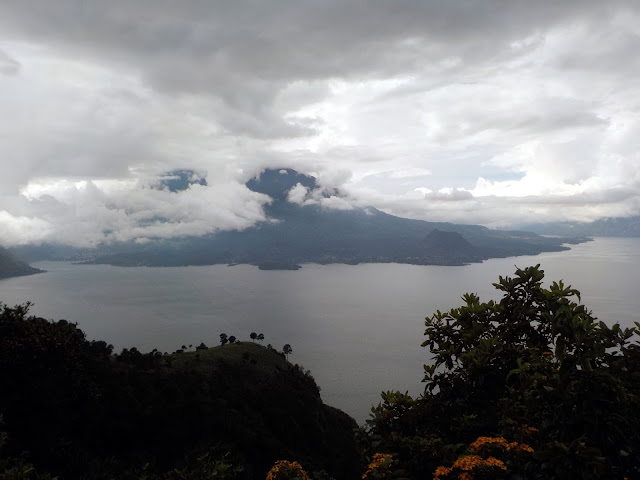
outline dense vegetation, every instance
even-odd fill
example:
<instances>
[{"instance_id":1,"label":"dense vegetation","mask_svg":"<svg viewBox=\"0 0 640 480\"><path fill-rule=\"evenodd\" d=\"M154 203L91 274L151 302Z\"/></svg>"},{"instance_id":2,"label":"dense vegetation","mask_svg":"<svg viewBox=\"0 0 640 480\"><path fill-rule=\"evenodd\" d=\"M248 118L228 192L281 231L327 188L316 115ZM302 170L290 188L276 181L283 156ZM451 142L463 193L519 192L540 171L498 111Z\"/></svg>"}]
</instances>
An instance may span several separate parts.
<instances>
[{"instance_id":1,"label":"dense vegetation","mask_svg":"<svg viewBox=\"0 0 640 480\"><path fill-rule=\"evenodd\" d=\"M4 415L5 443L3 453L6 464L28 466L27 460L41 472L49 472L63 479L144 478L262 478L277 459L297 458L315 471L326 471L335 478L346 478L357 474L359 468L352 433L356 423L344 413L322 404L318 388L309 373L286 361L282 353L247 341L211 348L201 345L196 351L164 355L156 351L144 355L134 347L114 356L111 346L101 341L89 341L75 325L62 321L54 322L27 316L28 305L0 308L0 410Z\"/></svg>"},{"instance_id":2,"label":"dense vegetation","mask_svg":"<svg viewBox=\"0 0 640 480\"><path fill-rule=\"evenodd\" d=\"M28 305L0 309L0 408L6 420L0 440L0 478L93 478L176 479L180 478L355 479L403 478L416 479L611 479L640 478L640 345L637 328L624 329L597 321L579 301L579 292L559 282L543 288L543 273L538 266L516 271L514 278L501 278L495 286L504 294L501 301L482 303L476 295L466 293L463 306L427 318L424 344L433 354L431 363L425 366L425 393L416 399L402 392L384 392L365 427L354 430L355 423L343 413L322 404L312 377L271 349L220 334L221 346L207 349L204 343L191 352L143 354L132 348L114 356L111 346L99 341L88 341L75 325L27 316ZM262 340L263 334L251 333L251 340ZM284 355L293 350L286 344Z\"/></svg>"},{"instance_id":3,"label":"dense vegetation","mask_svg":"<svg viewBox=\"0 0 640 480\"><path fill-rule=\"evenodd\" d=\"M447 478L606 479L640 478L640 346L636 329L621 329L616 323L611 327L597 321L587 309L572 300L580 297L577 290L555 282L547 289L542 287L543 273L538 266L516 271L514 278L501 278L495 287L504 293L500 301L483 303L473 294L463 295L464 305L445 313L438 312L426 320L425 343L433 354L433 362L425 367L425 393L416 399L400 392L383 392L383 402L375 409L361 438L367 445L367 451L392 453L398 466L408 478Z\"/></svg>"}]
</instances>

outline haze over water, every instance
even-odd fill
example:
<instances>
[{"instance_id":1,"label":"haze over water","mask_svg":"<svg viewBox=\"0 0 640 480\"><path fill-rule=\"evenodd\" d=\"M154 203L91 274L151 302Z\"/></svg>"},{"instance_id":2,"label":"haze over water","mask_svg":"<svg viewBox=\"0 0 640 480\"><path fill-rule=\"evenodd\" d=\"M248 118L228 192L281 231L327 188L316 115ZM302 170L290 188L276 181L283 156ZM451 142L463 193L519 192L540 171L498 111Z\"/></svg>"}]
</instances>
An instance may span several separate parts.
<instances>
[{"instance_id":1,"label":"haze over water","mask_svg":"<svg viewBox=\"0 0 640 480\"><path fill-rule=\"evenodd\" d=\"M346 411L362 424L367 417L371 405L378 403L380 390L397 389L416 394L422 391L422 364L428 362L428 350L419 346L423 340L424 318L439 309L444 310L461 305L460 296L466 292L477 292L484 301L499 297L491 284L500 276L512 275L516 268L540 263L549 281L562 279L582 292L582 301L603 321L629 326L640 319L640 239L599 238L594 241L572 247L571 251L493 260L462 267L421 266L393 264L331 265L306 265L300 271L261 271L249 265L164 268L129 268L95 265L74 265L62 262L44 262L33 264L49 273L0 281L0 300L10 305L30 301L35 303L31 313L53 319L63 318L78 323L90 339L101 339L114 344L117 349L135 346L145 352L154 348L171 352L185 345L216 345L221 332L249 341L249 332L265 333L265 342L279 349L289 342L294 352L290 360L310 369L321 389L324 402Z\"/></svg>"}]
</instances>

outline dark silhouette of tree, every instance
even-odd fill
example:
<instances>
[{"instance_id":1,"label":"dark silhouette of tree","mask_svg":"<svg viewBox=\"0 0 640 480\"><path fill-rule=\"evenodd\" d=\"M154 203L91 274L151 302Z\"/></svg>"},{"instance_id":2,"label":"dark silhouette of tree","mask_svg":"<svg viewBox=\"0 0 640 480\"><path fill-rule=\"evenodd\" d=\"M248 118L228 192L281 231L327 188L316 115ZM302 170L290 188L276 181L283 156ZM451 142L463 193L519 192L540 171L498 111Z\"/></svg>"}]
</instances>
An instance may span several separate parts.
<instances>
[{"instance_id":1,"label":"dark silhouette of tree","mask_svg":"<svg viewBox=\"0 0 640 480\"><path fill-rule=\"evenodd\" d=\"M260 333L259 335L258 333L257 340L261 341L265 340L263 339L265 338L263 333Z\"/></svg>"},{"instance_id":2,"label":"dark silhouette of tree","mask_svg":"<svg viewBox=\"0 0 640 480\"><path fill-rule=\"evenodd\" d=\"M294 352L292 350L290 344L285 344L283 348L282 353L284 353L288 361L288 355Z\"/></svg>"},{"instance_id":3,"label":"dark silhouette of tree","mask_svg":"<svg viewBox=\"0 0 640 480\"><path fill-rule=\"evenodd\" d=\"M640 371L640 346L636 340L640 325L626 329L598 321L580 301L580 292L560 281L551 283L548 289L543 287L544 272L538 266L516 270L514 277L501 277L493 286L503 294L501 300L482 303L476 294L463 294L463 305L446 312L438 311L425 321L427 339L422 344L430 350L431 365L424 365L426 387L422 396L415 399L403 392L382 392L382 403L372 409L372 418L367 421L369 439L376 448L371 454L382 451L407 452L394 457L405 469L408 478L435 478L450 445L468 443L492 434L507 439L531 442L536 457L515 459L509 466L508 478L578 478L607 479L615 471L618 478L637 478L638 463L628 461L640 455L640 420L638 399ZM434 448L417 452L416 441L424 432L433 433L428 443Z\"/></svg>"},{"instance_id":4,"label":"dark silhouette of tree","mask_svg":"<svg viewBox=\"0 0 640 480\"><path fill-rule=\"evenodd\" d=\"M236 342L236 337L232 335L228 338L229 342L230 343L232 344Z\"/></svg>"},{"instance_id":5,"label":"dark silhouette of tree","mask_svg":"<svg viewBox=\"0 0 640 480\"><path fill-rule=\"evenodd\" d=\"M226 333L221 333L220 336L220 342L223 347L229 341Z\"/></svg>"},{"instance_id":6,"label":"dark silhouette of tree","mask_svg":"<svg viewBox=\"0 0 640 480\"><path fill-rule=\"evenodd\" d=\"M250 334L250 338L251 338L254 343L257 337L258 336L256 332L251 332Z\"/></svg>"},{"instance_id":7,"label":"dark silhouette of tree","mask_svg":"<svg viewBox=\"0 0 640 480\"><path fill-rule=\"evenodd\" d=\"M206 350L209 348L202 342L201 344L196 347L196 351L202 350Z\"/></svg>"},{"instance_id":8,"label":"dark silhouette of tree","mask_svg":"<svg viewBox=\"0 0 640 480\"><path fill-rule=\"evenodd\" d=\"M315 384L307 381L293 368L282 368L281 360L271 366L269 361L261 368L251 368L258 360L249 355L246 362L215 362L195 369L199 351L188 358L152 353L144 354L135 348L128 348L122 354L114 355L112 346L100 341L88 341L84 333L73 324L27 316L28 306L6 307L0 301L0 412L8 420L5 426L0 425L0 478L62 479L143 478L162 480L177 478L263 478L274 458L280 458L283 451L295 458L304 458L311 464L331 471L333 477L342 478L336 473L348 471L343 478L355 478L359 463L352 437L355 422L341 412L324 409ZM1 448L7 434L11 437L6 451ZM343 454L346 449L353 452L352 461ZM229 336L221 334L220 343L229 342ZM32 468L20 452L27 452ZM335 462L342 454L346 461ZM251 421L242 420L245 413ZM221 407L233 405L233 410Z\"/></svg>"}]
</instances>

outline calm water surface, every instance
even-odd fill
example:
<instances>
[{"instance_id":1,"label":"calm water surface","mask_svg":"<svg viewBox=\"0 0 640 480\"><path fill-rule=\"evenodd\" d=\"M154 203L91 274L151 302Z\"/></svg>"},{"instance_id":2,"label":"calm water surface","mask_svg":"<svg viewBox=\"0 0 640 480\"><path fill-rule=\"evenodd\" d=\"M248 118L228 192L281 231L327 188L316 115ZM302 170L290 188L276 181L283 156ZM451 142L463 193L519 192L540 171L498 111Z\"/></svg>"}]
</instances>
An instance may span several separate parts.
<instances>
[{"instance_id":1,"label":"calm water surface","mask_svg":"<svg viewBox=\"0 0 640 480\"><path fill-rule=\"evenodd\" d=\"M416 394L422 391L422 365L429 359L427 350L421 347L425 318L437 309L444 310L461 305L460 296L466 292L477 292L483 300L499 298L491 285L501 275L512 275L516 268L540 263L548 280L563 280L581 291L583 302L603 321L630 326L640 318L640 239L599 238L592 242L574 246L571 251L493 260L462 267L416 266L395 264L331 265L306 265L300 271L262 271L247 265L160 268L77 265L61 262L42 262L34 265L49 273L0 281L0 301L11 304L34 301L33 313L48 318L76 321L91 339L104 339L118 348L136 346L144 352L155 348L171 352L183 345L204 343L215 346L221 331L247 341L251 331L264 333L266 342L278 348L289 342L295 352L289 359L310 369L321 389L324 402L349 412L361 424L368 416L370 405L378 403L381 390L397 389Z\"/></svg>"}]
</instances>

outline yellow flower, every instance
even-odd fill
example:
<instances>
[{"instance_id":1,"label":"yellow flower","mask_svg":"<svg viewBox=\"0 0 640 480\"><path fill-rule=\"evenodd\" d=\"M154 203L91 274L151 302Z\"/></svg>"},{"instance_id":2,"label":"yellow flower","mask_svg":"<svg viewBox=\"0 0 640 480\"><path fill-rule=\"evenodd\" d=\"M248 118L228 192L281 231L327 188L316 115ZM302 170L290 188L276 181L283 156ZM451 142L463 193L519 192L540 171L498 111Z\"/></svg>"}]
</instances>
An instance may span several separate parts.
<instances>
[{"instance_id":1,"label":"yellow flower","mask_svg":"<svg viewBox=\"0 0 640 480\"><path fill-rule=\"evenodd\" d=\"M512 450L521 451L529 453L533 453L534 452L533 448L526 444L519 444L516 442L512 442L507 445L507 450L511 451Z\"/></svg>"},{"instance_id":2,"label":"yellow flower","mask_svg":"<svg viewBox=\"0 0 640 480\"><path fill-rule=\"evenodd\" d=\"M492 446L494 445L501 448L508 448L507 441L502 437L478 437L478 439L471 444L469 448L473 451L478 451L482 450L485 446Z\"/></svg>"},{"instance_id":3,"label":"yellow flower","mask_svg":"<svg viewBox=\"0 0 640 480\"><path fill-rule=\"evenodd\" d=\"M375 476L384 478L389 472L389 469L392 462L392 454L375 453L373 458L368 467L367 471L362 475L362 480L373 474L377 474Z\"/></svg>"},{"instance_id":4,"label":"yellow flower","mask_svg":"<svg viewBox=\"0 0 640 480\"><path fill-rule=\"evenodd\" d=\"M297 478L304 480L311 480L307 473L297 461L291 462L284 460L278 460L268 473L265 480L289 480Z\"/></svg>"},{"instance_id":5,"label":"yellow flower","mask_svg":"<svg viewBox=\"0 0 640 480\"><path fill-rule=\"evenodd\" d=\"M453 463L452 468L458 468L462 470L469 471L475 467L484 463L484 461L481 456L475 455L469 455L459 458Z\"/></svg>"},{"instance_id":6,"label":"yellow flower","mask_svg":"<svg viewBox=\"0 0 640 480\"><path fill-rule=\"evenodd\" d=\"M539 433L539 429L535 428L536 427L531 427L526 424L522 424L522 428L524 431L524 432L528 434Z\"/></svg>"},{"instance_id":7,"label":"yellow flower","mask_svg":"<svg viewBox=\"0 0 640 480\"><path fill-rule=\"evenodd\" d=\"M452 470L453 469L442 466L439 466L435 471L433 480L440 480L440 476L448 475Z\"/></svg>"},{"instance_id":8,"label":"yellow flower","mask_svg":"<svg viewBox=\"0 0 640 480\"><path fill-rule=\"evenodd\" d=\"M506 471L506 467L503 461L493 457L489 457L484 463L488 466L496 467Z\"/></svg>"}]
</instances>

